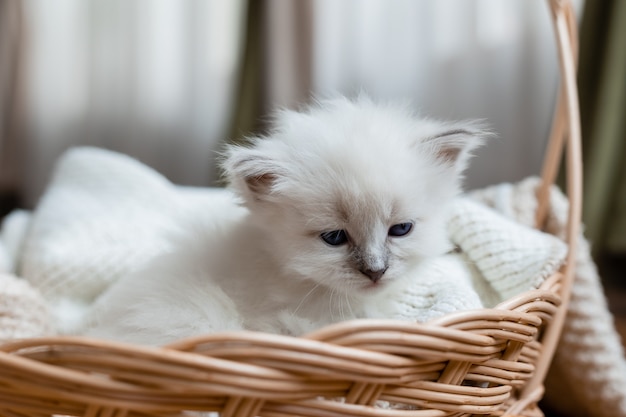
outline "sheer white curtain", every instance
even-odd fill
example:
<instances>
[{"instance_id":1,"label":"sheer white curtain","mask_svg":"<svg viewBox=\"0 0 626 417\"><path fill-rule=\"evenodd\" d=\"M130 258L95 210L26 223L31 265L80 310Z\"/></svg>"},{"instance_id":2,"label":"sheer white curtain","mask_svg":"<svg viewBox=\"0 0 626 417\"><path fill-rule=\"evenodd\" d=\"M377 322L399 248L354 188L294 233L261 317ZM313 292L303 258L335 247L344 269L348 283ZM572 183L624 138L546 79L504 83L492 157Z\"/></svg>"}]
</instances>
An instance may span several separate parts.
<instances>
[{"instance_id":1,"label":"sheer white curtain","mask_svg":"<svg viewBox=\"0 0 626 417\"><path fill-rule=\"evenodd\" d=\"M303 102L311 95L338 91L348 93L363 88L375 96L411 98L424 114L445 119L486 118L500 137L481 150L468 175L469 187L516 179L538 172L550 121L558 77L554 41L545 0L262 0L263 19L256 15L263 29L262 64L254 70L263 74L262 87L265 108ZM108 147L138 157L178 183L208 185L215 179L215 149L230 134L243 58L248 0L27 0L25 9L30 41L27 63L29 148L23 163L28 201L34 202L44 187L54 159L68 146L83 144Z\"/></svg>"},{"instance_id":2,"label":"sheer white curtain","mask_svg":"<svg viewBox=\"0 0 626 417\"><path fill-rule=\"evenodd\" d=\"M475 187L502 181L512 181L539 172L551 118L558 76L554 38L547 3L542 0L441 0L431 1L395 0L320 0L316 2L315 19L313 90L320 92L364 87L376 95L387 97L410 97L423 114L444 119L484 118L500 136L479 152L468 173L468 186Z\"/></svg>"},{"instance_id":3,"label":"sheer white curtain","mask_svg":"<svg viewBox=\"0 0 626 417\"><path fill-rule=\"evenodd\" d=\"M110 148L137 157L179 183L207 185L215 178L215 149L228 133L237 89L246 13L245 0L189 0L184 2L169 0L28 0L26 18L30 28L28 116L29 137L25 165L27 200L32 204L45 186L53 161L70 145L90 145Z\"/></svg>"}]
</instances>

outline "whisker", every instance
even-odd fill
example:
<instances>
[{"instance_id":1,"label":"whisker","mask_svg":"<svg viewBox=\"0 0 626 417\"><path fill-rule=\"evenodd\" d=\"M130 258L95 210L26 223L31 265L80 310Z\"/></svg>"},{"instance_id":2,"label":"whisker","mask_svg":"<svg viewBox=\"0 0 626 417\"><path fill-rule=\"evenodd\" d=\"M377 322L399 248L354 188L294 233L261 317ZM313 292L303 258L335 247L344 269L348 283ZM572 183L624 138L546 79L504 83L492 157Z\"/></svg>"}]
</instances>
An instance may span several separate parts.
<instances>
[{"instance_id":1,"label":"whisker","mask_svg":"<svg viewBox=\"0 0 626 417\"><path fill-rule=\"evenodd\" d=\"M348 294L349 293L344 293L347 306L350 314L350 318L354 319L356 317L350 303L350 298Z\"/></svg>"},{"instance_id":2,"label":"whisker","mask_svg":"<svg viewBox=\"0 0 626 417\"><path fill-rule=\"evenodd\" d=\"M343 301L343 297L339 296L338 302L339 306L340 319L341 321L345 321L345 317ZM341 295L340 293L339 295Z\"/></svg>"},{"instance_id":3,"label":"whisker","mask_svg":"<svg viewBox=\"0 0 626 417\"><path fill-rule=\"evenodd\" d=\"M311 290L307 292L307 293L302 299L296 308L291 314L293 316L295 316L309 296L311 296L312 293L320 287L321 283L317 283Z\"/></svg>"},{"instance_id":4,"label":"whisker","mask_svg":"<svg viewBox=\"0 0 626 417\"><path fill-rule=\"evenodd\" d=\"M329 298L329 308L331 319L331 321L335 322L333 303L333 296L335 293L335 289L333 288L331 288L331 290Z\"/></svg>"}]
</instances>

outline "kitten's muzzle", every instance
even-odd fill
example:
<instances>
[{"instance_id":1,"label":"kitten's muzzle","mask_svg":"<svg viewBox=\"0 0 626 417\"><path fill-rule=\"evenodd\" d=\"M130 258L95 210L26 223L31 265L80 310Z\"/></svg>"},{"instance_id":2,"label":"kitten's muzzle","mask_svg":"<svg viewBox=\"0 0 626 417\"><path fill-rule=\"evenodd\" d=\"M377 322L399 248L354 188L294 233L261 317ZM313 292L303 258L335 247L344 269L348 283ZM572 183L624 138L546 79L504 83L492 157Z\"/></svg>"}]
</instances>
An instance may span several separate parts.
<instances>
[{"instance_id":1,"label":"kitten's muzzle","mask_svg":"<svg viewBox=\"0 0 626 417\"><path fill-rule=\"evenodd\" d=\"M375 270L369 269L360 269L360 272L365 275L374 283L378 282L388 268L389 267L385 267L382 269Z\"/></svg>"}]
</instances>

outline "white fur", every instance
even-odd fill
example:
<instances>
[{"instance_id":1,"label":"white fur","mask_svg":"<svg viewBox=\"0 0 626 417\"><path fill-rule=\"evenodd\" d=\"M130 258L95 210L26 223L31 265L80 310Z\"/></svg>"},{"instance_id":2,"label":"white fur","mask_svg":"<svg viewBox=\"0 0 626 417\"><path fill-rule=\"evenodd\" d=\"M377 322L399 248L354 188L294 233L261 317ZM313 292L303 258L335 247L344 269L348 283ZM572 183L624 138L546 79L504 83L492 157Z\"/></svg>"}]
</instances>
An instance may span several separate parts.
<instances>
[{"instance_id":1,"label":"white fur","mask_svg":"<svg viewBox=\"0 0 626 417\"><path fill-rule=\"evenodd\" d=\"M231 187L242 204L237 206L235 199L223 202L211 224L191 225L173 253L157 260L142 272L120 282L97 303L91 335L151 344L162 344L187 336L223 330L250 329L298 335L320 325L347 319L379 316L391 292L420 277L415 274L422 260L446 253L451 248L445 233L446 207L460 191L460 179L472 149L481 144L485 133L477 123L447 124L415 117L406 105L375 103L364 96L354 100L340 98L322 102L300 112L285 110L277 114L273 130L265 138L253 138L248 146L233 146L228 149L223 165ZM320 237L320 233L345 229L350 241L340 246L329 246ZM390 226L408 222L415 224L407 236L395 237L388 235ZM382 277L375 282L359 270L386 268Z\"/></svg>"}]
</instances>

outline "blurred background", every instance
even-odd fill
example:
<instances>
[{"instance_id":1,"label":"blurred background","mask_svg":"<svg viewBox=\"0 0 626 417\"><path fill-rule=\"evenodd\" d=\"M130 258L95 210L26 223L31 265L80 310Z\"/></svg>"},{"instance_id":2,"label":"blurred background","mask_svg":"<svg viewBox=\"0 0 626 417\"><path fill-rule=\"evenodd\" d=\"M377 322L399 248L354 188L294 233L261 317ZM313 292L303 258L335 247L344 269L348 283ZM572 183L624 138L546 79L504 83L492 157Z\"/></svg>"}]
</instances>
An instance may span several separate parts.
<instances>
[{"instance_id":1,"label":"blurred background","mask_svg":"<svg viewBox=\"0 0 626 417\"><path fill-rule=\"evenodd\" d=\"M69 147L87 144L126 153L146 163L179 185L214 186L219 176L214 157L224 143L264 131L268 113L276 107L304 104L314 95L368 91L373 97L410 99L423 114L444 119L485 118L499 137L479 152L468 173L467 188L517 180L539 173L559 80L553 32L546 3L541 0L142 0L0 0L0 216L17 207L33 209L44 191L56 159ZM621 332L626 332L626 123L626 0L575 0L581 30L579 76L585 171L584 219L586 236L592 243Z\"/></svg>"},{"instance_id":2,"label":"blurred background","mask_svg":"<svg viewBox=\"0 0 626 417\"><path fill-rule=\"evenodd\" d=\"M554 39L547 6L542 0L298 0L0 0L0 215L16 207L33 208L44 191L56 158L70 147L80 145L98 146L128 154L155 168L176 184L207 186L216 184L219 175L214 158L224 143L263 131L268 112L277 107L304 104L314 95L367 91L374 97L410 99L423 114L445 119L483 118L487 120L500 137L480 151L469 172L466 186L473 188L505 181L515 181L539 172L557 91L558 73ZM581 27L579 76L584 140L586 233L598 258L618 262L626 252L626 152L624 148L626 93L626 2L620 0L576 1L575 6Z\"/></svg>"}]
</instances>

